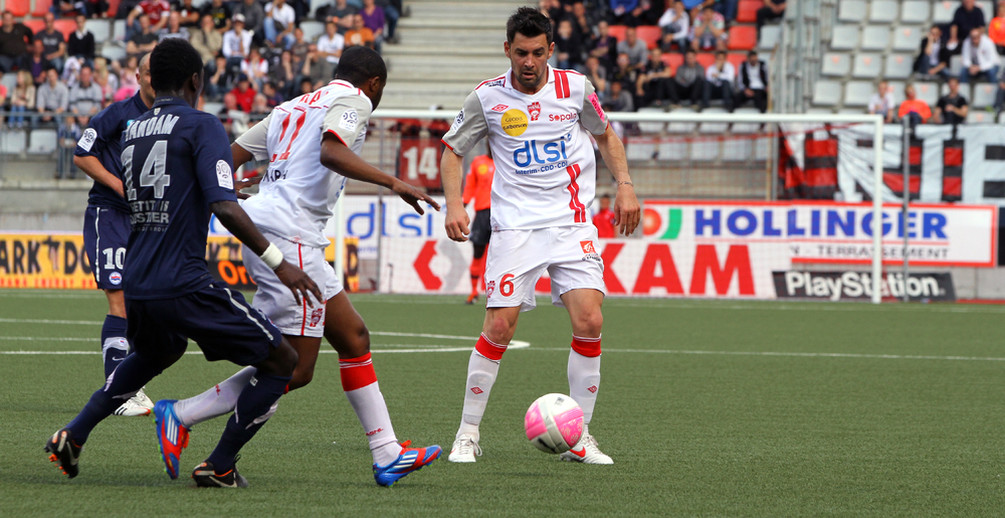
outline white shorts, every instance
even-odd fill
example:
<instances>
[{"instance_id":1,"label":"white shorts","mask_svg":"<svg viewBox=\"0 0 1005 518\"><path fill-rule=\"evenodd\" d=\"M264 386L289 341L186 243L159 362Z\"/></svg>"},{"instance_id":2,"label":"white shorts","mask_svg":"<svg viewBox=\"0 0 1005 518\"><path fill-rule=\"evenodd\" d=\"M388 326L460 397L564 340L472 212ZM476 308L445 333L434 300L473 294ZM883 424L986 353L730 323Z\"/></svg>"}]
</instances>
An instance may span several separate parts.
<instances>
[{"instance_id":1,"label":"white shorts","mask_svg":"<svg viewBox=\"0 0 1005 518\"><path fill-rule=\"evenodd\" d=\"M258 256L246 246L242 247L243 261L248 272L258 286L251 305L267 316L280 330L284 335L318 337L323 336L325 317L325 302L341 292L343 288L341 281L334 269L325 259L324 249L293 242L268 232L262 233L278 247L287 261L303 270L318 286L326 301L315 301L311 294L312 308L302 299L298 305L292 292Z\"/></svg>"},{"instance_id":2,"label":"white shorts","mask_svg":"<svg viewBox=\"0 0 1005 518\"><path fill-rule=\"evenodd\" d=\"M522 312L535 308L535 285L546 270L550 276L552 300L553 304L562 306L561 295L575 289L594 289L606 294L603 276L604 266L601 258L595 247L598 238L596 227L591 224L559 227L533 230L502 230L493 232L487 256L485 274L487 301L487 307L520 307Z\"/></svg>"}]
</instances>

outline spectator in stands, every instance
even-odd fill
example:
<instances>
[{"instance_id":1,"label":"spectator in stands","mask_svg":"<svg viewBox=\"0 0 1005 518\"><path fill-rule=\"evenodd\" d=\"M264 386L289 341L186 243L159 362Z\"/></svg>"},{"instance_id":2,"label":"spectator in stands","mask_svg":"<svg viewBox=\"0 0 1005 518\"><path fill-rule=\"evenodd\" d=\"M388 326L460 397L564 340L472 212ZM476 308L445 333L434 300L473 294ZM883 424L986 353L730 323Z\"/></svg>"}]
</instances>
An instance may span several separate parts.
<instances>
[{"instance_id":1,"label":"spectator in stands","mask_svg":"<svg viewBox=\"0 0 1005 518\"><path fill-rule=\"evenodd\" d=\"M140 14L139 19L140 29L132 35L126 44L126 49L127 55L138 57L153 50L158 41L158 35L152 31L152 26L146 14Z\"/></svg>"},{"instance_id":2,"label":"spectator in stands","mask_svg":"<svg viewBox=\"0 0 1005 518\"><path fill-rule=\"evenodd\" d=\"M965 83L972 81L994 82L998 75L1000 58L994 44L989 37L985 35L982 28L974 28L967 39L963 42L961 55L963 67L960 73L960 80Z\"/></svg>"},{"instance_id":3,"label":"spectator in stands","mask_svg":"<svg viewBox=\"0 0 1005 518\"><path fill-rule=\"evenodd\" d=\"M734 100L733 83L736 77L735 67L728 61L726 52L720 50L715 53L715 62L705 69L705 80L703 88L702 107L703 109L708 107L712 99L721 99L726 110L731 113L734 108Z\"/></svg>"},{"instance_id":4,"label":"spectator in stands","mask_svg":"<svg viewBox=\"0 0 1005 518\"><path fill-rule=\"evenodd\" d=\"M736 18L738 9L739 0L721 0L716 3L715 7L718 12L723 15L728 27Z\"/></svg>"},{"instance_id":5,"label":"spectator in stands","mask_svg":"<svg viewBox=\"0 0 1005 518\"><path fill-rule=\"evenodd\" d=\"M396 28L402 11L402 0L375 0L375 4L383 10L386 23L387 32L384 39L393 43L398 43L399 39Z\"/></svg>"},{"instance_id":6,"label":"spectator in stands","mask_svg":"<svg viewBox=\"0 0 1005 518\"><path fill-rule=\"evenodd\" d=\"M246 74L242 73L237 76L236 86L229 93L234 95L238 106L244 113L250 113L251 107L256 91L253 87L249 78Z\"/></svg>"},{"instance_id":7,"label":"spectator in stands","mask_svg":"<svg viewBox=\"0 0 1005 518\"><path fill-rule=\"evenodd\" d=\"M705 70L697 61L697 54L693 49L685 52L685 62L678 67L673 76L673 80L670 84L669 96L672 104L680 104L684 100L688 100L694 108L699 108L699 102L703 94Z\"/></svg>"},{"instance_id":8,"label":"spectator in stands","mask_svg":"<svg viewBox=\"0 0 1005 518\"><path fill-rule=\"evenodd\" d=\"M930 29L929 34L921 40L919 53L914 62L913 71L926 78L932 78L937 77L945 80L949 75L949 62L952 53L941 39L942 33L940 25L933 25Z\"/></svg>"},{"instance_id":9,"label":"spectator in stands","mask_svg":"<svg viewBox=\"0 0 1005 518\"><path fill-rule=\"evenodd\" d=\"M102 103L105 107L112 102L115 93L119 87L117 75L109 71L106 58L100 57L94 60L94 82L101 88L102 94Z\"/></svg>"},{"instance_id":10,"label":"spectator in stands","mask_svg":"<svg viewBox=\"0 0 1005 518\"><path fill-rule=\"evenodd\" d=\"M585 65L585 74L592 84L602 102L604 101L607 93L607 71L600 63L599 59L595 56L590 55L586 60Z\"/></svg>"},{"instance_id":11,"label":"spectator in stands","mask_svg":"<svg viewBox=\"0 0 1005 518\"><path fill-rule=\"evenodd\" d=\"M25 112L34 110L36 99L36 87L30 73L25 70L19 70L17 73L16 83L12 93L10 102L12 115L9 121L10 127L18 129L23 129L26 124Z\"/></svg>"},{"instance_id":12,"label":"spectator in stands","mask_svg":"<svg viewBox=\"0 0 1005 518\"><path fill-rule=\"evenodd\" d=\"M126 19L126 41L130 40L137 33L143 30L142 23L140 19L142 15L146 15L148 19L150 32L157 34L167 23L167 17L170 11L170 6L166 0L142 0L135 8L130 11Z\"/></svg>"},{"instance_id":13,"label":"spectator in stands","mask_svg":"<svg viewBox=\"0 0 1005 518\"><path fill-rule=\"evenodd\" d=\"M725 21L722 15L718 13L710 6L707 6L702 9L701 14L697 19L692 28L691 47L694 51L726 50L726 46L728 35L725 29Z\"/></svg>"},{"instance_id":14,"label":"spectator in stands","mask_svg":"<svg viewBox=\"0 0 1005 518\"><path fill-rule=\"evenodd\" d=\"M343 35L338 34L335 22L327 22L325 28L327 32L319 37L317 44L315 58L318 61L315 63L316 73L312 73L312 77L316 80L330 78L338 63L343 50L347 46L346 39Z\"/></svg>"},{"instance_id":15,"label":"spectator in stands","mask_svg":"<svg viewBox=\"0 0 1005 518\"><path fill-rule=\"evenodd\" d=\"M241 62L249 55L252 44L253 33L245 28L245 21L244 16L239 13L232 16L232 29L223 34L221 51L224 57L227 58L227 65L230 70L239 70Z\"/></svg>"},{"instance_id":16,"label":"spectator in stands","mask_svg":"<svg viewBox=\"0 0 1005 518\"><path fill-rule=\"evenodd\" d=\"M635 27L627 27L625 34L625 39L617 44L617 50L619 54L624 53L628 55L631 66L640 70L644 67L648 56L648 51L646 43L637 37L637 32Z\"/></svg>"},{"instance_id":17,"label":"spectator in stands","mask_svg":"<svg viewBox=\"0 0 1005 518\"><path fill-rule=\"evenodd\" d=\"M748 52L747 59L741 64L738 73L738 87L737 106L741 106L751 100L755 107L762 113L766 113L769 84L767 69L765 64L758 59L757 51L752 50Z\"/></svg>"},{"instance_id":18,"label":"spectator in stands","mask_svg":"<svg viewBox=\"0 0 1005 518\"><path fill-rule=\"evenodd\" d=\"M615 65L617 58L617 39L609 34L609 26L606 21L602 20L597 23L597 34L590 43L589 54L599 60L599 64L606 69L612 69Z\"/></svg>"},{"instance_id":19,"label":"spectator in stands","mask_svg":"<svg viewBox=\"0 0 1005 518\"><path fill-rule=\"evenodd\" d=\"M298 71L302 69L307 58L308 54L312 52L312 44L306 40L302 28L296 27L293 33L294 37L294 41L290 48L292 62L294 70Z\"/></svg>"},{"instance_id":20,"label":"spectator in stands","mask_svg":"<svg viewBox=\"0 0 1005 518\"><path fill-rule=\"evenodd\" d=\"M181 18L181 26L191 29L190 32L200 26L202 15L199 9L193 5L194 0L182 0L175 9L179 14Z\"/></svg>"},{"instance_id":21,"label":"spectator in stands","mask_svg":"<svg viewBox=\"0 0 1005 518\"><path fill-rule=\"evenodd\" d=\"M298 70L294 68L292 54L289 50L283 50L280 54L278 62L274 63L270 63L269 70L268 79L263 86L262 91L269 100L272 107L276 105L271 103L278 98L280 103L287 98L292 96L290 89L291 85L295 84L298 74Z\"/></svg>"},{"instance_id":22,"label":"spectator in stands","mask_svg":"<svg viewBox=\"0 0 1005 518\"><path fill-rule=\"evenodd\" d=\"M988 28L988 35L996 45L999 54L1005 54L1005 1L998 1L996 9L996 16L989 21Z\"/></svg>"},{"instance_id":23,"label":"spectator in stands","mask_svg":"<svg viewBox=\"0 0 1005 518\"><path fill-rule=\"evenodd\" d=\"M231 89L233 80L237 77L229 67L228 68L226 59L222 56L215 57L214 73L206 82L206 94L209 99L218 100L223 94Z\"/></svg>"},{"instance_id":24,"label":"spectator in stands","mask_svg":"<svg viewBox=\"0 0 1005 518\"><path fill-rule=\"evenodd\" d=\"M960 81L954 77L950 77L947 83L949 90L947 94L941 97L938 101L933 114L933 122L937 124L946 124L957 125L965 122L969 110L968 101L959 91Z\"/></svg>"},{"instance_id":25,"label":"spectator in stands","mask_svg":"<svg viewBox=\"0 0 1005 518\"><path fill-rule=\"evenodd\" d=\"M20 57L27 53L27 44L32 43L33 37L32 32L23 24L15 21L13 14L9 11L4 11L2 15L2 24L0 24L0 72L11 72Z\"/></svg>"},{"instance_id":26,"label":"spectator in stands","mask_svg":"<svg viewBox=\"0 0 1005 518\"><path fill-rule=\"evenodd\" d=\"M190 32L189 41L199 54L203 61L207 77L214 75L216 71L215 57L220 54L222 47L222 35L216 29L211 15L207 14L201 17L200 23L200 27Z\"/></svg>"},{"instance_id":27,"label":"spectator in stands","mask_svg":"<svg viewBox=\"0 0 1005 518\"><path fill-rule=\"evenodd\" d=\"M363 18L361 14L353 15L353 28L344 35L345 47L349 47L359 45L365 46L376 49L376 42L373 32L367 27L364 24Z\"/></svg>"},{"instance_id":28,"label":"spectator in stands","mask_svg":"<svg viewBox=\"0 0 1005 518\"><path fill-rule=\"evenodd\" d=\"M43 29L36 33L34 39L42 42L44 49L44 53L45 59L52 63L57 69L62 69L67 55L66 41L62 32L55 29L55 16L50 12L45 14L45 25Z\"/></svg>"},{"instance_id":29,"label":"spectator in stands","mask_svg":"<svg viewBox=\"0 0 1005 518\"><path fill-rule=\"evenodd\" d=\"M38 112L41 123L45 125L54 126L58 123L58 118L68 109L69 95L69 91L65 84L59 81L59 72L54 68L50 68L46 70L46 80L41 86L37 88L37 95L35 105Z\"/></svg>"},{"instance_id":30,"label":"spectator in stands","mask_svg":"<svg viewBox=\"0 0 1005 518\"><path fill-rule=\"evenodd\" d=\"M375 44L374 48L379 52L384 40L384 29L386 22L384 11L380 7L375 4L375 0L363 0L363 7L358 15L362 17L365 26L371 30L375 40Z\"/></svg>"},{"instance_id":31,"label":"spectator in stands","mask_svg":"<svg viewBox=\"0 0 1005 518\"><path fill-rule=\"evenodd\" d=\"M268 99L263 93L257 93L253 99L250 114L254 116L256 120L260 120L271 111L271 109L268 104Z\"/></svg>"},{"instance_id":32,"label":"spectator in stands","mask_svg":"<svg viewBox=\"0 0 1005 518\"><path fill-rule=\"evenodd\" d=\"M265 39L264 25L266 18L266 9L261 1L257 0L242 0L233 2L231 18L237 14L243 15L245 29L251 31L255 36L253 40L254 45L261 45ZM267 4L272 2L264 2ZM290 10L292 13L292 6Z\"/></svg>"},{"instance_id":33,"label":"spectator in stands","mask_svg":"<svg viewBox=\"0 0 1005 518\"><path fill-rule=\"evenodd\" d=\"M158 41L162 41L169 38L181 38L186 40L190 40L190 35L189 30L181 25L181 17L180 13L176 11L172 11L168 16L168 22L166 26L160 30L158 37Z\"/></svg>"},{"instance_id":34,"label":"spectator in stands","mask_svg":"<svg viewBox=\"0 0 1005 518\"><path fill-rule=\"evenodd\" d=\"M93 81L93 69L85 64L81 69L78 82L69 92L68 109L76 117L79 124L86 127L91 117L99 112L103 107L104 96L101 87Z\"/></svg>"},{"instance_id":35,"label":"spectator in stands","mask_svg":"<svg viewBox=\"0 0 1005 518\"><path fill-rule=\"evenodd\" d=\"M897 115L901 119L908 118L913 125L927 122L932 116L931 110L927 103L916 98L915 87L911 84L905 85L905 100L900 104Z\"/></svg>"},{"instance_id":36,"label":"spectator in stands","mask_svg":"<svg viewBox=\"0 0 1005 518\"><path fill-rule=\"evenodd\" d=\"M87 63L93 63L95 56L95 42L94 35L86 27L86 19L84 15L77 15L75 18L76 30L70 34L67 45L67 56L77 58L81 58Z\"/></svg>"},{"instance_id":37,"label":"spectator in stands","mask_svg":"<svg viewBox=\"0 0 1005 518\"><path fill-rule=\"evenodd\" d=\"M35 85L38 86L45 80L45 71L49 68L56 68L55 65L48 61L45 57L43 43L37 39L31 44L29 53L22 56L17 65L18 69L28 70L34 79Z\"/></svg>"},{"instance_id":38,"label":"spectator in stands","mask_svg":"<svg viewBox=\"0 0 1005 518\"><path fill-rule=\"evenodd\" d=\"M136 71L138 67L138 58L134 57L128 57L118 71L119 83L119 87L116 91L113 97L114 102L122 101L131 97L139 90L139 85L136 76Z\"/></svg>"},{"instance_id":39,"label":"spectator in stands","mask_svg":"<svg viewBox=\"0 0 1005 518\"><path fill-rule=\"evenodd\" d=\"M263 86L261 93L266 99L267 106L271 109L285 101L286 97L280 93L279 86L271 81L267 81ZM284 53L288 56L288 50ZM278 66L273 68L279 68Z\"/></svg>"},{"instance_id":40,"label":"spectator in stands","mask_svg":"<svg viewBox=\"0 0 1005 518\"><path fill-rule=\"evenodd\" d=\"M77 117L69 116L59 125L57 134L58 138L58 153L57 178L61 179L66 178L76 178L77 174L77 169L72 166L67 166L68 159L80 138L82 133L82 126Z\"/></svg>"},{"instance_id":41,"label":"spectator in stands","mask_svg":"<svg viewBox=\"0 0 1005 518\"><path fill-rule=\"evenodd\" d=\"M609 0L610 11L609 22L615 25L635 25L637 22L632 12L639 6L639 0ZM643 56L643 61L646 59Z\"/></svg>"},{"instance_id":42,"label":"spectator in stands","mask_svg":"<svg viewBox=\"0 0 1005 518\"><path fill-rule=\"evenodd\" d=\"M587 9L582 0L574 0L571 6L571 14L566 16L572 22L575 33L584 44L589 44L592 40L597 22L595 18Z\"/></svg>"},{"instance_id":43,"label":"spectator in stands","mask_svg":"<svg viewBox=\"0 0 1005 518\"><path fill-rule=\"evenodd\" d=\"M610 195L606 194L599 197L599 211L592 217L592 221L598 232L597 234L598 238L612 238L616 237L615 225L616 215L610 207L611 201Z\"/></svg>"},{"instance_id":44,"label":"spectator in stands","mask_svg":"<svg viewBox=\"0 0 1005 518\"><path fill-rule=\"evenodd\" d=\"M212 0L211 2L203 5L202 10L202 14L211 16L217 31L223 34L230 30L232 23L231 19L233 15L231 8L221 0Z\"/></svg>"},{"instance_id":45,"label":"spectator in stands","mask_svg":"<svg viewBox=\"0 0 1005 518\"><path fill-rule=\"evenodd\" d=\"M322 6L318 8L315 14L315 18L319 21L323 22L334 21L337 26L338 32L343 35L352 28L353 16L360 10L355 6L348 4L347 0L335 0L334 4L330 6Z\"/></svg>"},{"instance_id":46,"label":"spectator in stands","mask_svg":"<svg viewBox=\"0 0 1005 518\"><path fill-rule=\"evenodd\" d=\"M683 53L690 47L689 43L690 29L690 19L684 7L683 2L679 1L671 0L671 4L659 19L658 24L662 31L661 44L663 52L669 52L675 44L679 51Z\"/></svg>"},{"instance_id":47,"label":"spectator in stands","mask_svg":"<svg viewBox=\"0 0 1005 518\"><path fill-rule=\"evenodd\" d=\"M559 21L554 40L555 46L554 56L556 61L557 68L562 69L580 69L583 64L584 46L578 35L574 30L573 24L572 20L566 18Z\"/></svg>"},{"instance_id":48,"label":"spectator in stands","mask_svg":"<svg viewBox=\"0 0 1005 518\"><path fill-rule=\"evenodd\" d=\"M634 105L639 106L662 106L671 99L672 79L673 74L669 67L662 61L662 52L659 47L654 47L650 52L650 56L645 65L638 75L636 80Z\"/></svg>"},{"instance_id":49,"label":"spectator in stands","mask_svg":"<svg viewBox=\"0 0 1005 518\"><path fill-rule=\"evenodd\" d=\"M238 103L236 95L230 92L223 96L223 107L218 115L227 132L233 139L246 132L249 126L249 119L248 112L241 109Z\"/></svg>"},{"instance_id":50,"label":"spectator in stands","mask_svg":"<svg viewBox=\"0 0 1005 518\"><path fill-rule=\"evenodd\" d=\"M288 49L294 42L293 30L295 26L296 16L294 9L283 0L274 0L266 5L265 34L266 40L282 49Z\"/></svg>"},{"instance_id":51,"label":"spectator in stands","mask_svg":"<svg viewBox=\"0 0 1005 518\"><path fill-rule=\"evenodd\" d=\"M109 10L109 3L105 0L78 0L74 5L82 5L84 11L80 13L80 9L75 9L73 16L84 15L89 18L102 18Z\"/></svg>"},{"instance_id":52,"label":"spectator in stands","mask_svg":"<svg viewBox=\"0 0 1005 518\"><path fill-rule=\"evenodd\" d=\"M255 90L260 90L262 86L268 77L269 66L269 62L261 57L261 53L257 47L252 47L247 58L241 62L240 72L248 77Z\"/></svg>"},{"instance_id":53,"label":"spectator in stands","mask_svg":"<svg viewBox=\"0 0 1005 518\"><path fill-rule=\"evenodd\" d=\"M639 72L637 68L631 66L630 59L626 53L620 53L617 58L616 67L609 72L608 83L609 88L613 86L613 83L621 83L622 89L626 94L630 95L636 83ZM612 90L610 95L615 95ZM633 109L628 111L634 111L634 106Z\"/></svg>"},{"instance_id":54,"label":"spectator in stands","mask_svg":"<svg viewBox=\"0 0 1005 518\"><path fill-rule=\"evenodd\" d=\"M760 35L761 29L767 22L781 18L784 16L786 5L786 0L764 0L764 6L757 10L756 15L756 26L758 38Z\"/></svg>"},{"instance_id":55,"label":"spectator in stands","mask_svg":"<svg viewBox=\"0 0 1005 518\"><path fill-rule=\"evenodd\" d=\"M986 26L985 17L982 9L976 5L975 0L962 0L960 5L954 13L953 19L950 24L947 45L954 54L959 54L961 50L960 42L970 34L973 29L978 28L983 28Z\"/></svg>"},{"instance_id":56,"label":"spectator in stands","mask_svg":"<svg viewBox=\"0 0 1005 518\"><path fill-rule=\"evenodd\" d=\"M624 83L618 81L614 81L610 83L611 90L604 108L609 111L620 112L631 112L635 111L632 95L623 87Z\"/></svg>"},{"instance_id":57,"label":"spectator in stands","mask_svg":"<svg viewBox=\"0 0 1005 518\"><path fill-rule=\"evenodd\" d=\"M877 90L870 99L868 106L868 113L881 115L886 123L892 123L896 109L896 104L892 90L884 79L877 84Z\"/></svg>"}]
</instances>

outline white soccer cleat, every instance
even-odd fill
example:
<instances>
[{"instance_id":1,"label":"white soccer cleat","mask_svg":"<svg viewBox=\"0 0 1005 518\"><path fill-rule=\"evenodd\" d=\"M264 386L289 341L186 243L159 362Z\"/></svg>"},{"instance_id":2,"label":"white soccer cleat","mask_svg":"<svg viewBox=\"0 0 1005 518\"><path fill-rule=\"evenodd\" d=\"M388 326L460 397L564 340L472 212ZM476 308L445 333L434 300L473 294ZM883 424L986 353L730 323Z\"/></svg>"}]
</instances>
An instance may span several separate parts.
<instances>
[{"instance_id":1,"label":"white soccer cleat","mask_svg":"<svg viewBox=\"0 0 1005 518\"><path fill-rule=\"evenodd\" d=\"M136 394L115 410L114 414L120 416L143 416L150 415L154 405L153 401L149 398L141 388Z\"/></svg>"},{"instance_id":2,"label":"white soccer cleat","mask_svg":"<svg viewBox=\"0 0 1005 518\"><path fill-rule=\"evenodd\" d=\"M589 464L610 465L614 463L611 457L600 451L596 439L586 431L580 440L574 447L560 455L561 460Z\"/></svg>"},{"instance_id":3,"label":"white soccer cleat","mask_svg":"<svg viewBox=\"0 0 1005 518\"><path fill-rule=\"evenodd\" d=\"M482 451L477 442L470 434L461 434L454 442L448 458L449 462L462 463L472 463L476 462L476 456L482 456Z\"/></svg>"}]
</instances>

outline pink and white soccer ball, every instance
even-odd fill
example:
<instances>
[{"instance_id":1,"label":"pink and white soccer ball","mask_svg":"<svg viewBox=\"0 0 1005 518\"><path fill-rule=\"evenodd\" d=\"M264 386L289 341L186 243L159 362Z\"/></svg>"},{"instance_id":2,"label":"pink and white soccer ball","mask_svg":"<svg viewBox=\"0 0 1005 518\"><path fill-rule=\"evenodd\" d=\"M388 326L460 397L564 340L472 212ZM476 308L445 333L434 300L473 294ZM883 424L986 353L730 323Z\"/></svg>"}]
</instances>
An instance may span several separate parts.
<instances>
[{"instance_id":1,"label":"pink and white soccer ball","mask_svg":"<svg viewBox=\"0 0 1005 518\"><path fill-rule=\"evenodd\" d=\"M584 428L583 411L577 403L570 396L557 393L551 393L539 397L530 407L525 416L525 429L528 440L537 448L548 453L558 454L567 451L580 441Z\"/></svg>"}]
</instances>

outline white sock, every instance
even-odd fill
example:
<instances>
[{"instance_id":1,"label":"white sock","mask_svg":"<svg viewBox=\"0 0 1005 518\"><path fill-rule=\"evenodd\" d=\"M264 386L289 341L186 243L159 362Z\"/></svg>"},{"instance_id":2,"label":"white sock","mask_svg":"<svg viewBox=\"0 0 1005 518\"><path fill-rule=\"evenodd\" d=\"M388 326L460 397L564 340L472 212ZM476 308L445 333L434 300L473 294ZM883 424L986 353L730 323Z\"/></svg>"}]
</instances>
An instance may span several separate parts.
<instances>
[{"instance_id":1,"label":"white sock","mask_svg":"<svg viewBox=\"0 0 1005 518\"><path fill-rule=\"evenodd\" d=\"M584 424L590 424L595 405L600 382L600 364L601 356L590 357L584 356L574 351L570 351L567 369L570 389L570 395L582 408L584 415Z\"/></svg>"},{"instance_id":2,"label":"white sock","mask_svg":"<svg viewBox=\"0 0 1005 518\"><path fill-rule=\"evenodd\" d=\"M384 466L395 460L401 452L401 447L396 438L386 404L379 387L376 381L363 387L349 391L344 392L354 410L367 436L375 465Z\"/></svg>"},{"instance_id":3,"label":"white sock","mask_svg":"<svg viewBox=\"0 0 1005 518\"><path fill-rule=\"evenodd\" d=\"M490 360L476 350L471 353L467 372L466 387L461 421L457 436L464 434L470 435L476 441L480 439L479 428L480 422L484 414L491 389L497 377L500 364L500 360Z\"/></svg>"},{"instance_id":4,"label":"white sock","mask_svg":"<svg viewBox=\"0 0 1005 518\"><path fill-rule=\"evenodd\" d=\"M255 367L245 367L232 376L199 395L186 399L177 401L174 406L175 412L183 425L190 428L195 425L212 418L230 413L234 410L239 396L257 370Z\"/></svg>"}]
</instances>

